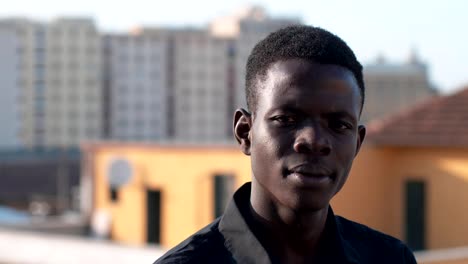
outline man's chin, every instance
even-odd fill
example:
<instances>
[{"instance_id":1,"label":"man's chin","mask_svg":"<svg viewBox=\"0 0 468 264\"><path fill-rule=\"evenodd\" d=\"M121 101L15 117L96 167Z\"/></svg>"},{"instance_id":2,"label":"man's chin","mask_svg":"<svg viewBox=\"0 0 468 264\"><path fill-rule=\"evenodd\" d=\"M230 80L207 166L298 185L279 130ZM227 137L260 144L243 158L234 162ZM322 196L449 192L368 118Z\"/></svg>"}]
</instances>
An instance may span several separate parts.
<instances>
[{"instance_id":1,"label":"man's chin","mask_svg":"<svg viewBox=\"0 0 468 264\"><path fill-rule=\"evenodd\" d=\"M297 196L293 199L289 200L288 205L289 203L288 207L297 212L315 212L320 211L324 209L328 210L329 202L330 204L330 199L327 198L329 197L312 197L308 196L308 197Z\"/></svg>"}]
</instances>

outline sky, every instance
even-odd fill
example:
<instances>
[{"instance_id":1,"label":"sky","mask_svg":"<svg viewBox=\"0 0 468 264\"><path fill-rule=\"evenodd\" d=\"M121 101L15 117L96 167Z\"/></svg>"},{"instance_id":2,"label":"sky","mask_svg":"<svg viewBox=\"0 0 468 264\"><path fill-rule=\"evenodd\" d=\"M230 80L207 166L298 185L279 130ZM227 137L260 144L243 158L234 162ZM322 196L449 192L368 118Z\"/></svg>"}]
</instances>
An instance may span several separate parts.
<instances>
[{"instance_id":1,"label":"sky","mask_svg":"<svg viewBox=\"0 0 468 264\"><path fill-rule=\"evenodd\" d=\"M356 54L361 63L365 65L374 62L377 56L382 55L391 63L404 63L413 49L426 64L427 63L430 80L436 88L445 94L452 93L468 85L468 13L468 1L460 0L398 0L386 1L364 0L303 0L273 1L259 0L254 2L241 0L205 0L187 1L177 0L163 1L125 0L115 1L83 0L77 1L55 0L16 0L10 1L4 0L0 9L0 17L23 16L46 21L57 17L70 15L92 17L101 31L124 32L137 25L156 26L197 26L202 27L218 16L228 15L237 9L251 4L263 6L272 17L295 17L300 19L306 24L322 27L336 34L346 41Z\"/></svg>"}]
</instances>

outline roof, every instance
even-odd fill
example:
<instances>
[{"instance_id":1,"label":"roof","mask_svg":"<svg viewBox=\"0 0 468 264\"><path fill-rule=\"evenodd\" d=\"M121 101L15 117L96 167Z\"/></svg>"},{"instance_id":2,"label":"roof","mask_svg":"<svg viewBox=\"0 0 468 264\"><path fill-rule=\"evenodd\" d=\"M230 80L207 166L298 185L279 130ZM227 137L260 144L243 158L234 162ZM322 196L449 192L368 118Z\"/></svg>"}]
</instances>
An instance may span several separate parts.
<instances>
[{"instance_id":1,"label":"roof","mask_svg":"<svg viewBox=\"0 0 468 264\"><path fill-rule=\"evenodd\" d=\"M364 67L364 75L371 74L392 75L406 75L425 74L426 70L425 65L421 64L384 64L378 64L368 65Z\"/></svg>"},{"instance_id":2,"label":"roof","mask_svg":"<svg viewBox=\"0 0 468 264\"><path fill-rule=\"evenodd\" d=\"M0 163L7 162L13 162L36 161L55 161L61 159L68 159L79 160L81 155L80 149L76 148L69 148L65 149L57 148L15 148L11 149L0 149Z\"/></svg>"},{"instance_id":3,"label":"roof","mask_svg":"<svg viewBox=\"0 0 468 264\"><path fill-rule=\"evenodd\" d=\"M368 140L377 145L398 146L450 147L468 147L468 86L460 91L450 96L436 97L399 113L388 118L371 122L368 127Z\"/></svg>"}]
</instances>

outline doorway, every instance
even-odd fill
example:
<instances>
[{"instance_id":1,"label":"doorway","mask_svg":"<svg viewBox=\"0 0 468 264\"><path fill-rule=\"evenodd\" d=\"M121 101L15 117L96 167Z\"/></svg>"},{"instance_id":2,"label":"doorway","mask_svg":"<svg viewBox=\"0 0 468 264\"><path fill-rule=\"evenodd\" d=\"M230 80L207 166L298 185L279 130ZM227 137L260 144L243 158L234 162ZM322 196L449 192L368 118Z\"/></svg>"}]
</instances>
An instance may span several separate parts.
<instances>
[{"instance_id":1,"label":"doorway","mask_svg":"<svg viewBox=\"0 0 468 264\"><path fill-rule=\"evenodd\" d=\"M147 243L160 244L161 240L161 192L158 190L149 190L148 188L147 193Z\"/></svg>"},{"instance_id":2,"label":"doorway","mask_svg":"<svg viewBox=\"0 0 468 264\"><path fill-rule=\"evenodd\" d=\"M425 229L426 225L425 220L425 190L426 192L425 182L421 181L410 180L406 182L405 190L406 194L406 241L409 247L413 250L421 250L425 249Z\"/></svg>"}]
</instances>

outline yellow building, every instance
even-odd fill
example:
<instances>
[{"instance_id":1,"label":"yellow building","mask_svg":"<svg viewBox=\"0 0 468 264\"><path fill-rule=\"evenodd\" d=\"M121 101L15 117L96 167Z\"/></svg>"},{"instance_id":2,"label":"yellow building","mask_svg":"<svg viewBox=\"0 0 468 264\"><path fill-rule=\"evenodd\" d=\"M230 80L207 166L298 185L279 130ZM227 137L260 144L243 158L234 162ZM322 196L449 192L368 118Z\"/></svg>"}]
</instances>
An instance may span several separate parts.
<instances>
[{"instance_id":1,"label":"yellow building","mask_svg":"<svg viewBox=\"0 0 468 264\"><path fill-rule=\"evenodd\" d=\"M420 250L443 249L468 245L468 153L468 89L449 97L438 98L392 118L369 126L369 135L360 153L355 161L347 183L343 189L332 202L335 212L349 219L357 221L406 241L413 249ZM235 146L192 147L133 144L101 143L84 146L85 157L83 182L92 182L92 210L108 210L112 217L111 238L120 242L139 245L151 242L159 243L165 247L172 247L216 218L234 190L250 179L250 160ZM110 172L116 160L125 161L130 175L127 180L120 179L119 187L111 187L109 183L114 181ZM439 261L433 263L468 263L455 258L454 262Z\"/></svg>"},{"instance_id":2,"label":"yellow building","mask_svg":"<svg viewBox=\"0 0 468 264\"><path fill-rule=\"evenodd\" d=\"M88 163L85 167L88 171L84 173L84 177L92 177L93 187L93 211L106 210L110 212L112 221L111 236L113 240L131 244L159 243L164 246L169 247L178 243L191 234L215 219L234 190L239 187L250 178L250 160L234 147L169 147L154 145L132 144L97 144L84 147ZM125 161L131 166L130 179L122 186L115 189L110 186L110 172L112 164L116 161Z\"/></svg>"}]
</instances>

